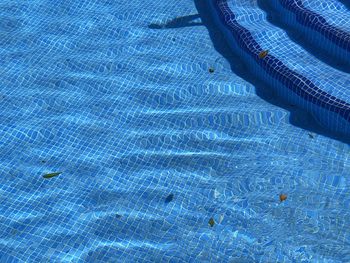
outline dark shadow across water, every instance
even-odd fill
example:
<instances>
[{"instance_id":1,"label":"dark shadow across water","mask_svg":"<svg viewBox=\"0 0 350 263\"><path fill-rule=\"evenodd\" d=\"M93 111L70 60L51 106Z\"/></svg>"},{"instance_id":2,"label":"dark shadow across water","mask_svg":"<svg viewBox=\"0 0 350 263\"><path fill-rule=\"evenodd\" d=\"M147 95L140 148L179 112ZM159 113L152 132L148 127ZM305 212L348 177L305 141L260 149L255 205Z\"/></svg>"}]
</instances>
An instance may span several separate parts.
<instances>
[{"instance_id":1,"label":"dark shadow across water","mask_svg":"<svg viewBox=\"0 0 350 263\"><path fill-rule=\"evenodd\" d=\"M171 20L166 23L162 24L150 24L148 27L151 29L159 29L174 28L178 28L196 26L201 26L204 24L196 22L191 22L194 20L199 18L199 15L197 14L195 15L190 15L181 17L177 17Z\"/></svg>"}]
</instances>

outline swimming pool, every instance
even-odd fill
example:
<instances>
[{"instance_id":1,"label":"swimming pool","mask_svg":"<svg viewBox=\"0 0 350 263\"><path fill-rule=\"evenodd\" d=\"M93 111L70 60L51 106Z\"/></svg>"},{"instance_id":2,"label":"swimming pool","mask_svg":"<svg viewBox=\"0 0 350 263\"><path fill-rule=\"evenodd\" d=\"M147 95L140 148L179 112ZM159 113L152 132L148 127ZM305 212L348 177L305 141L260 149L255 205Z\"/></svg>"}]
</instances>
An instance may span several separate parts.
<instances>
[{"instance_id":1,"label":"swimming pool","mask_svg":"<svg viewBox=\"0 0 350 263\"><path fill-rule=\"evenodd\" d=\"M309 24L298 23L295 18L312 13L314 22L327 22L332 34L334 27L346 36L350 34L349 7L345 1L271 1L269 6L261 0L177 1L115 1L103 0L95 1L42 0L29 2L3 1L0 5L0 40L1 68L0 82L0 141L1 149L0 262L350 262L349 161L348 111L350 80L346 46L335 48L339 43ZM297 77L307 84L301 85L285 75ZM265 57L259 59L259 52L269 50ZM288 198L280 202L281 193Z\"/></svg>"}]
</instances>

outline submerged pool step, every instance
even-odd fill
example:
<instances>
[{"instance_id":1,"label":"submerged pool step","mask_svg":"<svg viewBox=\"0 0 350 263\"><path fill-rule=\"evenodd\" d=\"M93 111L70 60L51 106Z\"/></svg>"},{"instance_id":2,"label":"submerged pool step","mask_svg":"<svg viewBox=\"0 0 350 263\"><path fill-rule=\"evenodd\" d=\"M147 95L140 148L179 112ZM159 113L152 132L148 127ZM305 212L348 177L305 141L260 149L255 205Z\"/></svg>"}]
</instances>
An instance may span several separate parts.
<instances>
[{"instance_id":1,"label":"submerged pool step","mask_svg":"<svg viewBox=\"0 0 350 263\"><path fill-rule=\"evenodd\" d=\"M270 54L263 58L259 58L259 54L263 49L252 35L250 31L237 22L234 12L229 5L228 0L214 0L216 1L207 0L207 3L213 12L214 17L229 43L234 52L238 52L241 57L251 66L253 73L270 84L277 94L307 111L313 114L319 122L332 131L348 136L350 135L350 104L342 99L337 98L318 87L309 79L286 66L281 60Z\"/></svg>"},{"instance_id":2,"label":"submerged pool step","mask_svg":"<svg viewBox=\"0 0 350 263\"><path fill-rule=\"evenodd\" d=\"M276 11L283 14L280 17L288 26L302 33L307 41L317 49L325 51L341 64L343 68L350 72L350 33L343 30L327 22L326 18L305 7L302 0L273 0L269 4L274 7Z\"/></svg>"}]
</instances>

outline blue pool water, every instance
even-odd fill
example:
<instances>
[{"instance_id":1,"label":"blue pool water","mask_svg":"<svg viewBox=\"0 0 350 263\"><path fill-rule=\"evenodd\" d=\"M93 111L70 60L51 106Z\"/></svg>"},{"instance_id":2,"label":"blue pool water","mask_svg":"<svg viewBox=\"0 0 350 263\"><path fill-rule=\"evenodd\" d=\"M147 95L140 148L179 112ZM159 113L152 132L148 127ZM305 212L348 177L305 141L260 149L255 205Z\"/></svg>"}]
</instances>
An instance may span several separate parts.
<instances>
[{"instance_id":1,"label":"blue pool water","mask_svg":"<svg viewBox=\"0 0 350 263\"><path fill-rule=\"evenodd\" d=\"M346 0L288 1L282 0L267 2L256 0L125 1L92 0L76 1L61 0L7 1L0 2L0 181L0 262L331 262L350 262L350 183L349 134L350 74L346 47L318 32L317 25L298 23L294 17L304 10L290 9L287 3L304 3L303 7L321 17L328 24L344 33L345 42L350 34L350 9ZM257 59L257 46L269 52L265 59ZM43 175L61 171L58 176L46 179ZM285 194L288 198L280 203L279 194ZM297 84L290 76L304 80ZM235 29L244 30L246 35L236 33Z\"/></svg>"}]
</instances>

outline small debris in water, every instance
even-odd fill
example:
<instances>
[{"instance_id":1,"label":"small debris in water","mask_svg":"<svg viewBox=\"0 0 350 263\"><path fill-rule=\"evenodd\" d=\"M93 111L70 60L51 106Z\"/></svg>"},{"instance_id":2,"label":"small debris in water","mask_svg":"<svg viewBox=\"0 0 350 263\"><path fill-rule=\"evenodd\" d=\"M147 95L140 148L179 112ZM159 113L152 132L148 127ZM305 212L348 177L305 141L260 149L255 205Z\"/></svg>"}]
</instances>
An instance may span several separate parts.
<instances>
[{"instance_id":1,"label":"small debris in water","mask_svg":"<svg viewBox=\"0 0 350 263\"><path fill-rule=\"evenodd\" d=\"M51 173L43 175L43 178L47 178L45 179L51 178L57 176L63 172L54 172L56 173Z\"/></svg>"},{"instance_id":2,"label":"small debris in water","mask_svg":"<svg viewBox=\"0 0 350 263\"><path fill-rule=\"evenodd\" d=\"M219 218L218 223L221 224L221 222L222 222L224 218L224 214L221 214Z\"/></svg>"},{"instance_id":3,"label":"small debris in water","mask_svg":"<svg viewBox=\"0 0 350 263\"><path fill-rule=\"evenodd\" d=\"M116 215L116 219L120 219L122 216L123 215L117 214Z\"/></svg>"},{"instance_id":4,"label":"small debris in water","mask_svg":"<svg viewBox=\"0 0 350 263\"><path fill-rule=\"evenodd\" d=\"M269 51L267 50L265 50L259 53L259 58L261 59L265 58L268 54Z\"/></svg>"},{"instance_id":5,"label":"small debris in water","mask_svg":"<svg viewBox=\"0 0 350 263\"><path fill-rule=\"evenodd\" d=\"M308 133L309 137L313 139L315 136L313 133Z\"/></svg>"},{"instance_id":6,"label":"small debris in water","mask_svg":"<svg viewBox=\"0 0 350 263\"><path fill-rule=\"evenodd\" d=\"M220 196L220 192L216 189L214 189L214 198L216 199Z\"/></svg>"},{"instance_id":7,"label":"small debris in water","mask_svg":"<svg viewBox=\"0 0 350 263\"><path fill-rule=\"evenodd\" d=\"M172 201L174 197L174 193L173 195L172 193L168 195L165 200L165 203L168 203Z\"/></svg>"},{"instance_id":8,"label":"small debris in water","mask_svg":"<svg viewBox=\"0 0 350 263\"><path fill-rule=\"evenodd\" d=\"M286 200L287 199L287 195L283 194L280 194L279 196L280 202L282 202Z\"/></svg>"},{"instance_id":9,"label":"small debris in water","mask_svg":"<svg viewBox=\"0 0 350 263\"><path fill-rule=\"evenodd\" d=\"M42 160L41 163L46 163L46 161L44 160Z\"/></svg>"},{"instance_id":10,"label":"small debris in water","mask_svg":"<svg viewBox=\"0 0 350 263\"><path fill-rule=\"evenodd\" d=\"M172 40L174 43L176 39L173 37Z\"/></svg>"},{"instance_id":11,"label":"small debris in water","mask_svg":"<svg viewBox=\"0 0 350 263\"><path fill-rule=\"evenodd\" d=\"M209 223L210 226L213 227L215 223L214 219L212 218L210 218L208 223Z\"/></svg>"},{"instance_id":12,"label":"small debris in water","mask_svg":"<svg viewBox=\"0 0 350 263\"><path fill-rule=\"evenodd\" d=\"M213 73L214 72L214 68L210 67L209 69L209 73Z\"/></svg>"}]
</instances>

